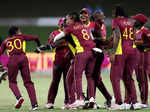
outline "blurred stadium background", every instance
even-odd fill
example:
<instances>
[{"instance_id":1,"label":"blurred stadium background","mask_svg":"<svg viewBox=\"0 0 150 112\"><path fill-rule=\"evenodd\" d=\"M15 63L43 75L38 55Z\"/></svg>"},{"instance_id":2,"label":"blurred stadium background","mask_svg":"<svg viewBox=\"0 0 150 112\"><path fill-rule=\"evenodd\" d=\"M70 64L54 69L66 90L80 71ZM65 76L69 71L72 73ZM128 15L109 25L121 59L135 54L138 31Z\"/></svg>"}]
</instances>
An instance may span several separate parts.
<instances>
[{"instance_id":1,"label":"blurred stadium background","mask_svg":"<svg viewBox=\"0 0 150 112\"><path fill-rule=\"evenodd\" d=\"M149 11L149 5L147 0L138 1L134 0L111 0L113 1L107 0L60 0L56 0L52 1L48 0L29 0L15 0L11 1L7 0L1 0L0 3L0 36L1 40L2 40L7 37L7 33L8 27L12 25L16 25L20 26L23 33L26 34L38 35L42 43L42 44L46 44L49 34L56 29L57 23L59 18L65 15L69 12L74 11L78 12L84 7L86 7L90 9L91 13L96 9L98 8L104 11L106 17L105 22L107 26L107 38L109 38L111 34L111 20L112 20L111 16L112 8L114 4L121 4L126 10L129 16L132 15L139 13L143 13L147 15L148 17ZM26 51L29 52L33 52L35 45L32 41L27 44L27 48ZM35 55L36 56L30 55L29 56L38 57L42 58L43 61L43 56ZM109 63L107 67L111 67ZM51 55L52 56L50 60L55 56ZM41 66L45 66L45 62L44 65L38 65ZM35 62L31 63L35 65ZM52 67L50 63L50 68ZM30 59L33 60L33 58Z\"/></svg>"},{"instance_id":2,"label":"blurred stadium background","mask_svg":"<svg viewBox=\"0 0 150 112\"><path fill-rule=\"evenodd\" d=\"M138 13L142 13L148 16L150 13L149 0L144 0L140 1L134 0L1 0L0 3L0 39L3 40L7 37L7 33L9 26L14 25L19 25L24 35L25 34L30 34L39 36L40 41L44 44L46 44L49 34L56 29L57 22L59 17L63 16L69 12L74 11L80 12L79 11L81 8L86 7L92 10L93 12L96 8L100 8L104 11L106 18L105 24L107 25L107 39L111 34L111 20L112 20L111 16L112 8L113 4L121 4L126 10L129 16L134 15ZM32 53L35 47L34 42L29 42L26 49L27 53L30 63L30 70L35 73L32 73L36 87L38 99L42 109L46 102L48 87L49 89L50 80L49 76L52 72L53 61L54 57L54 53L47 51L43 53L39 54ZM7 112L6 110L13 112L17 110L11 110L12 105L15 101L14 97L10 93L7 80L2 86L3 91L0 96L0 112ZM104 68L102 74L108 74L104 76L104 82L108 82L106 84L111 93L113 93L112 90L109 78L109 70L110 66L109 59L106 59L106 63L104 64ZM56 100L56 104L57 108L63 105L63 98L64 94L63 93L62 83L61 81L60 92ZM27 112L29 104L29 101L25 102L25 107L19 112ZM7 60L7 56L3 54L0 59L6 66ZM104 100L103 96L98 94L98 103L103 104ZM21 86L21 91L25 94L25 98L28 97L24 88ZM84 78L84 89L86 89L86 82ZM107 112L107 110L101 110L101 112ZM23 82L19 80L19 85ZM41 92L46 93L41 95ZM44 71L46 73L40 73ZM47 111L43 109L43 112ZM7 103L10 102L10 104Z\"/></svg>"}]
</instances>

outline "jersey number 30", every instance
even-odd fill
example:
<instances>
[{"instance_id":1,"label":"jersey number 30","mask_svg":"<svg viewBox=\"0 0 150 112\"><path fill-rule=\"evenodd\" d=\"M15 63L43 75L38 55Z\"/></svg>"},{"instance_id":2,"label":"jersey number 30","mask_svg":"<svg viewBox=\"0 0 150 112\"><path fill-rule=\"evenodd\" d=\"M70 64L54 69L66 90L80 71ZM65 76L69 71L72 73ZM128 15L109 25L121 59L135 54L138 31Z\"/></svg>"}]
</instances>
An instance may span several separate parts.
<instances>
[{"instance_id":1,"label":"jersey number 30","mask_svg":"<svg viewBox=\"0 0 150 112\"><path fill-rule=\"evenodd\" d=\"M10 41L7 42L7 45L9 48L8 52L11 52L14 48L19 50L23 48L21 47L23 47L20 39L15 39L13 42L13 43ZM18 44L17 45L17 43L18 43Z\"/></svg>"}]
</instances>

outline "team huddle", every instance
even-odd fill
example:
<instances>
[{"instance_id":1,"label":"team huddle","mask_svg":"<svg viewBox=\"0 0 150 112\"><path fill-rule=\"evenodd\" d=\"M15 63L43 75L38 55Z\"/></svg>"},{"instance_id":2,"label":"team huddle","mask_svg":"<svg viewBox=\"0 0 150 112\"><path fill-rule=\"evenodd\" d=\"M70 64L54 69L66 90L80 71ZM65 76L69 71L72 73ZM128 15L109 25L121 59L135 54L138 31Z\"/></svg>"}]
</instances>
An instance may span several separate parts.
<instances>
[{"instance_id":1,"label":"team huddle","mask_svg":"<svg viewBox=\"0 0 150 112\"><path fill-rule=\"evenodd\" d=\"M48 41L46 45L42 45L39 40L37 36L29 35L23 35L18 27L14 26L10 27L8 32L9 36L6 40L4 40L0 48L0 55L2 55L6 49L9 55L8 66L7 64L8 70L4 70L1 63L0 69L2 69L0 77L0 81L6 79L6 75L8 73L9 87L15 96L17 100L14 108L20 109L24 100L24 99L17 85L17 78L18 72L20 69L23 81L29 95L30 101L32 106L30 110L38 110L38 104L36 96L36 92L30 75L29 66L28 60L25 54L25 41L34 41L38 44L35 52L39 53L43 50L50 50L55 49L55 59L53 63L53 76L48 93L46 108L53 109L55 100L58 90L59 83L62 75L63 75L64 90L65 94L64 99L64 105L61 109L72 109L72 110L80 108L87 109L97 109L102 108L95 102L96 96L96 87L100 91L105 98L107 102L104 102L106 108L110 110L122 110L137 109L148 108L148 75L150 79L150 62L148 58L150 54L149 52L150 46L150 32L144 25L148 20L146 16L142 14L138 14L130 17L136 21L132 22L127 16L121 6L118 5L113 8L112 13L113 20L112 21L112 36L107 38L106 31L106 27L104 23L104 13L100 10L95 10L92 15L87 8L80 9L79 15L75 12L69 13L64 17L60 18L58 24L58 30L52 32L49 36ZM101 66L103 62L104 58L104 52L107 52L109 55L111 63L110 78L113 90L114 98L111 95L105 86L102 80L101 73ZM136 90L133 78L133 71L135 71L137 81L139 86L141 102L140 103L137 101L137 97ZM87 90L86 94L83 93L82 86L82 81L83 73L85 74L87 82ZM122 100L120 88L120 80L122 80L125 88L125 96L124 101ZM114 102L116 104L111 104Z\"/></svg>"}]
</instances>

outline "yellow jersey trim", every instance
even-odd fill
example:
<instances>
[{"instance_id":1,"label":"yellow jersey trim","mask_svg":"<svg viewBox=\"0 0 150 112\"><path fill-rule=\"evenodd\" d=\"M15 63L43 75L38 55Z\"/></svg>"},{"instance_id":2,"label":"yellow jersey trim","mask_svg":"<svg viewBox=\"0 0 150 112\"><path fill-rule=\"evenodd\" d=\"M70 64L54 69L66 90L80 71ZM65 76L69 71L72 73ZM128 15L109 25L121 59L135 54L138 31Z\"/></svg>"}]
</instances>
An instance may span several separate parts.
<instances>
[{"instance_id":1,"label":"yellow jersey trim","mask_svg":"<svg viewBox=\"0 0 150 112\"><path fill-rule=\"evenodd\" d=\"M122 55L122 39L120 34L120 39L118 45L118 46L115 53L117 55Z\"/></svg>"},{"instance_id":2,"label":"yellow jersey trim","mask_svg":"<svg viewBox=\"0 0 150 112\"><path fill-rule=\"evenodd\" d=\"M87 25L87 27L89 27L91 23L90 20Z\"/></svg>"},{"instance_id":3,"label":"yellow jersey trim","mask_svg":"<svg viewBox=\"0 0 150 112\"><path fill-rule=\"evenodd\" d=\"M75 55L76 51L74 47L68 42L67 43L69 48L75 57Z\"/></svg>"},{"instance_id":4,"label":"yellow jersey trim","mask_svg":"<svg viewBox=\"0 0 150 112\"><path fill-rule=\"evenodd\" d=\"M23 41L23 50L25 53L26 49L26 41Z\"/></svg>"},{"instance_id":5,"label":"yellow jersey trim","mask_svg":"<svg viewBox=\"0 0 150 112\"><path fill-rule=\"evenodd\" d=\"M84 51L84 50L82 46L81 46L79 41L77 37L75 35L71 34L73 40L76 46L76 48L75 48L77 53L85 52Z\"/></svg>"}]
</instances>

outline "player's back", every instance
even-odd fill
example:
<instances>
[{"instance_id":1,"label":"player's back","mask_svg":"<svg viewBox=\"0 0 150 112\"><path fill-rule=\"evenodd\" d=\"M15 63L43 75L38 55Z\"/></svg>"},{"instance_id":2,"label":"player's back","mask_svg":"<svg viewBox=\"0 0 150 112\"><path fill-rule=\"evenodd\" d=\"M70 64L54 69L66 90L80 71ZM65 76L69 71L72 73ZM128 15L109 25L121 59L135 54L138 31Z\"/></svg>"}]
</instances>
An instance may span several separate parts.
<instances>
[{"instance_id":1,"label":"player's back","mask_svg":"<svg viewBox=\"0 0 150 112\"><path fill-rule=\"evenodd\" d=\"M91 36L91 32L90 29L87 28L87 26L82 24L83 23L77 22L73 24L66 29L65 32L69 32L71 35L76 45L77 52L81 52L89 50L95 47L95 43L93 41Z\"/></svg>"},{"instance_id":2,"label":"player's back","mask_svg":"<svg viewBox=\"0 0 150 112\"><path fill-rule=\"evenodd\" d=\"M25 54L25 43L24 45L25 40L23 39L21 35L15 35L11 37L8 37L6 40L6 48L9 56L17 55L24 54Z\"/></svg>"},{"instance_id":3,"label":"player's back","mask_svg":"<svg viewBox=\"0 0 150 112\"><path fill-rule=\"evenodd\" d=\"M117 18L113 20L113 25L114 23L119 27L120 31L120 34L121 32L120 36L122 48L123 53L134 53L135 51L135 49L133 47L133 39L134 39L133 35L134 37L133 32L133 24L129 19L124 17L119 17L121 18Z\"/></svg>"}]
</instances>

